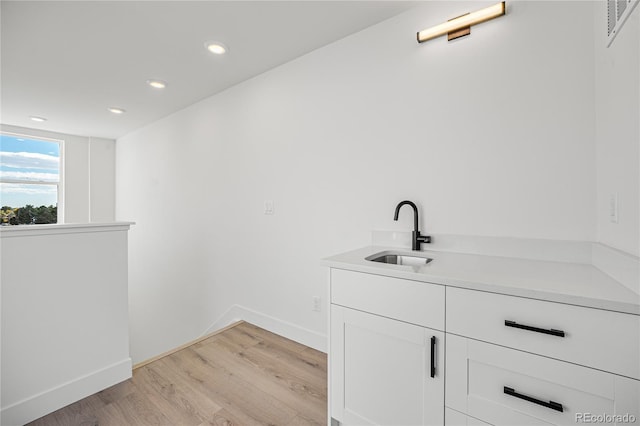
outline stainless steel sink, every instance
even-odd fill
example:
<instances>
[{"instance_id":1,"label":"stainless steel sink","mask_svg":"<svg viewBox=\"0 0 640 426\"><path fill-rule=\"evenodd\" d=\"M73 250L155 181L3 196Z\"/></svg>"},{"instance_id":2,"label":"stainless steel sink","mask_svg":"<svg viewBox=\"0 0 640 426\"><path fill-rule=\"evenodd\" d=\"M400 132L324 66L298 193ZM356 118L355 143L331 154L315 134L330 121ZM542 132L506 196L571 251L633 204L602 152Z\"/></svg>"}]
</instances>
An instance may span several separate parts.
<instances>
[{"instance_id":1,"label":"stainless steel sink","mask_svg":"<svg viewBox=\"0 0 640 426\"><path fill-rule=\"evenodd\" d=\"M367 257L365 259L370 261L382 263L401 265L419 266L429 264L433 259L423 256L417 254L415 255L410 255L403 253L399 253L388 251L384 251L386 252L377 253Z\"/></svg>"}]
</instances>

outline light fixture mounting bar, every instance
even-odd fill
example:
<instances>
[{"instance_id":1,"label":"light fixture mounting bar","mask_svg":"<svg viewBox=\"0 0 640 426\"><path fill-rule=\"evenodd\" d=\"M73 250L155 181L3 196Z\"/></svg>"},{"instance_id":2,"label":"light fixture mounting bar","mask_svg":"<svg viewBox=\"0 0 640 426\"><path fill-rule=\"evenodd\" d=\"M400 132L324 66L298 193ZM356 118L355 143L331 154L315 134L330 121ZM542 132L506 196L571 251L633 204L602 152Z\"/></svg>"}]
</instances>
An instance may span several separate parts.
<instances>
[{"instance_id":1,"label":"light fixture mounting bar","mask_svg":"<svg viewBox=\"0 0 640 426\"><path fill-rule=\"evenodd\" d=\"M503 1L494 5L453 19L447 22L421 31L417 33L417 41L421 43L443 35L453 33L449 38L450 40L456 38L469 34L471 26L505 15L506 9L506 2ZM466 28L470 29L466 34L462 30Z\"/></svg>"},{"instance_id":2,"label":"light fixture mounting bar","mask_svg":"<svg viewBox=\"0 0 640 426\"><path fill-rule=\"evenodd\" d=\"M451 31L447 33L447 40L450 41L470 34L471 30L471 26L467 26ZM463 16L469 15L469 13L457 17L449 20L447 21L450 22Z\"/></svg>"}]
</instances>

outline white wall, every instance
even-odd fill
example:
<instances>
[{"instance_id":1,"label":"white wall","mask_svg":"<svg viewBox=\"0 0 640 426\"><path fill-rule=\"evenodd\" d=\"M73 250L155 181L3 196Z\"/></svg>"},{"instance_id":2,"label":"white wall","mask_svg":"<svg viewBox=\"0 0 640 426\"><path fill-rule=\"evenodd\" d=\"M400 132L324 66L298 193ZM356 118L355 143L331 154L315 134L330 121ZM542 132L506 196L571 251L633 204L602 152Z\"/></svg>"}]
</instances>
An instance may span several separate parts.
<instances>
[{"instance_id":1,"label":"white wall","mask_svg":"<svg viewBox=\"0 0 640 426\"><path fill-rule=\"evenodd\" d=\"M4 425L22 425L130 377L131 365L129 350L127 307L127 236L128 224L108 224L104 225L49 225L2 227L0 234L1 261L0 276L2 298L1 309L1 386L2 390L0 423ZM38 259L36 268L33 259Z\"/></svg>"},{"instance_id":2,"label":"white wall","mask_svg":"<svg viewBox=\"0 0 640 426\"><path fill-rule=\"evenodd\" d=\"M640 256L640 7L636 8L616 37L610 48L606 48L606 2L597 2L596 6L595 21L596 36L595 41L596 113L597 181L598 241L636 256ZM619 214L618 223L612 223L609 216L610 196L618 193Z\"/></svg>"},{"instance_id":3,"label":"white wall","mask_svg":"<svg viewBox=\"0 0 640 426\"><path fill-rule=\"evenodd\" d=\"M411 215L404 211L398 224L392 221L394 206L403 199L413 199L421 208L423 229L431 233L524 237L563 240L595 240L596 204L593 6L588 2L509 2L507 16L473 28L471 36L449 44L444 37L418 46L414 32L492 2L431 2L290 62L117 140L116 218L138 222L130 234L130 316L133 359L136 363L199 336L235 303L318 333L326 333L326 299L321 314L311 312L313 295L325 296L326 277L319 258L369 244L373 229L411 229ZM263 215L263 200L274 200L275 216Z\"/></svg>"},{"instance_id":4,"label":"white wall","mask_svg":"<svg viewBox=\"0 0 640 426\"><path fill-rule=\"evenodd\" d=\"M64 184L63 193L64 215L63 221L67 223L114 222L115 210L115 140L64 134L1 124L0 131L30 136L61 140L63 141L63 174Z\"/></svg>"},{"instance_id":5,"label":"white wall","mask_svg":"<svg viewBox=\"0 0 640 426\"><path fill-rule=\"evenodd\" d=\"M115 215L115 141L110 139L91 137L88 144L89 148L89 169L90 173L89 186L89 208L90 222L95 223L105 223L114 221Z\"/></svg>"}]
</instances>

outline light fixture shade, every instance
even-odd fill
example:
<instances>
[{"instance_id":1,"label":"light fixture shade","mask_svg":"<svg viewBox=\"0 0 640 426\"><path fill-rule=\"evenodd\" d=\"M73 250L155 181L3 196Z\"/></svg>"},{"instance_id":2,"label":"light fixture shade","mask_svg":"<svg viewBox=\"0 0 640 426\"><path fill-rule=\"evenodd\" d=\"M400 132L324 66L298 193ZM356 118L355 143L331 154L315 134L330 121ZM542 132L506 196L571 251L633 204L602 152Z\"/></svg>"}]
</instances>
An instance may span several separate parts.
<instances>
[{"instance_id":1,"label":"light fixture shade","mask_svg":"<svg viewBox=\"0 0 640 426\"><path fill-rule=\"evenodd\" d=\"M506 9L506 5L504 1L492 6L467 14L451 20L447 22L421 31L417 33L417 39L419 43L421 43L446 34L477 24L505 15Z\"/></svg>"}]
</instances>

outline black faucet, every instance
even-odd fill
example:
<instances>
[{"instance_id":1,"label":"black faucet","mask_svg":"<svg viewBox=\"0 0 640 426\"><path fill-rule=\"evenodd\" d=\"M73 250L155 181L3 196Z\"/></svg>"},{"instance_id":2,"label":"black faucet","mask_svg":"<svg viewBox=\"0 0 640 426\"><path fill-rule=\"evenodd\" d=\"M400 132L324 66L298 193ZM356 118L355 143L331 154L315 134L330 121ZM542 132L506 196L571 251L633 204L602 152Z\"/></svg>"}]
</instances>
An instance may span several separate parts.
<instances>
[{"instance_id":1,"label":"black faucet","mask_svg":"<svg viewBox=\"0 0 640 426\"><path fill-rule=\"evenodd\" d=\"M399 211L402 206L406 204L412 206L414 213L414 229L412 233L412 250L416 251L420 251L422 243L431 243L431 236L422 236L418 228L418 210L416 205L410 201L406 200L399 203L396 207L394 216L394 220L397 221L398 219Z\"/></svg>"}]
</instances>

